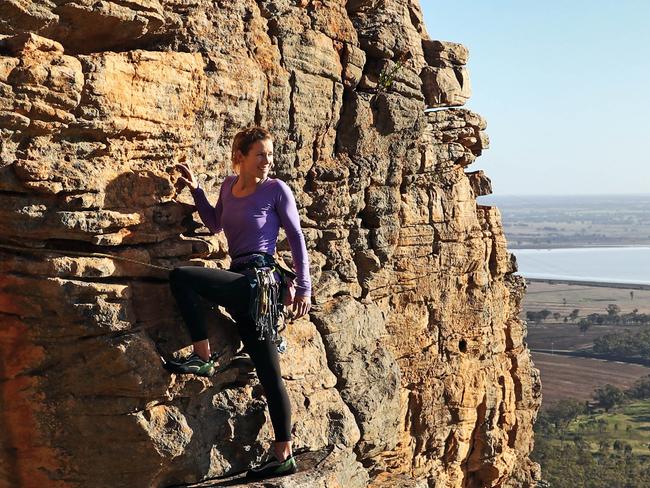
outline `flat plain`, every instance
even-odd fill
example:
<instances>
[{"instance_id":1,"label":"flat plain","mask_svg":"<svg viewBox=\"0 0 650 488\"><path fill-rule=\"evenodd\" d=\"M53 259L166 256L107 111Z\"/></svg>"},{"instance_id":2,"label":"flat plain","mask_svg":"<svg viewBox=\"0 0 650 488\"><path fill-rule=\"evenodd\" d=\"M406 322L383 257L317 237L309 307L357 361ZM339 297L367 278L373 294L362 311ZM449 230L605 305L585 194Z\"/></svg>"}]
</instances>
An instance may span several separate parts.
<instances>
[{"instance_id":1,"label":"flat plain","mask_svg":"<svg viewBox=\"0 0 650 488\"><path fill-rule=\"evenodd\" d=\"M540 371L541 376L543 397L542 408L546 408L558 400L565 398L572 398L580 400L591 400L595 389L606 384L611 384L619 388L624 389L631 387L637 379L650 374L650 368L641 365L589 358L572 357L540 352L532 352L533 362Z\"/></svg>"},{"instance_id":2,"label":"flat plain","mask_svg":"<svg viewBox=\"0 0 650 488\"><path fill-rule=\"evenodd\" d=\"M555 284L540 282L528 282L524 302L524 310L531 310L547 308L553 312L569 313L575 308L581 309L580 317L592 313L606 313L606 306L611 303L618 305L623 313L632 312L635 308L640 313L650 313L650 290L637 290L618 288L611 288L603 286L594 286Z\"/></svg>"},{"instance_id":3,"label":"flat plain","mask_svg":"<svg viewBox=\"0 0 650 488\"><path fill-rule=\"evenodd\" d=\"M636 309L638 313L650 313L650 290L634 290L614 288L532 282L528 283L522 309L522 319L526 318L526 312L547 309L560 315L559 319L550 318L539 323L528 321L527 345L532 351L533 362L541 373L543 400L542 409L563 398L591 399L594 389L608 383L621 388L628 388L640 377L650 374L650 368L636 364L588 358L565 356L543 352L537 350L574 351L591 348L595 338L610 333L625 330L638 330L639 326L594 325L582 334L576 324L581 318L593 313L605 314L608 304L617 304L623 313L629 313ZM565 323L563 319L574 309L579 309L578 319Z\"/></svg>"},{"instance_id":4,"label":"flat plain","mask_svg":"<svg viewBox=\"0 0 650 488\"><path fill-rule=\"evenodd\" d=\"M497 206L501 214L504 230L510 248L542 248L604 246L650 246L650 194L644 195L600 195L566 196L487 196L480 199L481 204Z\"/></svg>"},{"instance_id":5,"label":"flat plain","mask_svg":"<svg viewBox=\"0 0 650 488\"><path fill-rule=\"evenodd\" d=\"M589 443L592 452L598 451L600 444L607 441L611 446L617 440L630 444L633 454L647 459L649 453L650 439L650 401L644 401L636 401L616 408L610 412L601 412L580 416L568 426L567 432L579 434L582 439Z\"/></svg>"}]
</instances>

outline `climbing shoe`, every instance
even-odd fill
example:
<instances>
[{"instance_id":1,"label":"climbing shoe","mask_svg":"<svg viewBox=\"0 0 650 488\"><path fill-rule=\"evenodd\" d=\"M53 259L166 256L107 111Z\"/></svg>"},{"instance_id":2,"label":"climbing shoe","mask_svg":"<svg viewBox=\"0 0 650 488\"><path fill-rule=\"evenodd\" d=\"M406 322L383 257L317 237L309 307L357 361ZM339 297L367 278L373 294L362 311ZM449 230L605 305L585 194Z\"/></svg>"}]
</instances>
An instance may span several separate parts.
<instances>
[{"instance_id":1,"label":"climbing shoe","mask_svg":"<svg viewBox=\"0 0 650 488\"><path fill-rule=\"evenodd\" d=\"M293 455L289 457L284 461L279 461L273 454L267 461L256 467L251 468L246 475L246 479L261 479L271 477L288 475L296 473L297 469L297 464Z\"/></svg>"},{"instance_id":2,"label":"climbing shoe","mask_svg":"<svg viewBox=\"0 0 650 488\"><path fill-rule=\"evenodd\" d=\"M208 377L213 375L215 371L215 364L218 356L217 353L213 353L210 357L208 361L204 360L195 353L193 353L189 356L176 360L168 360L164 367L170 372L178 374L194 374L200 376L204 376Z\"/></svg>"}]
</instances>

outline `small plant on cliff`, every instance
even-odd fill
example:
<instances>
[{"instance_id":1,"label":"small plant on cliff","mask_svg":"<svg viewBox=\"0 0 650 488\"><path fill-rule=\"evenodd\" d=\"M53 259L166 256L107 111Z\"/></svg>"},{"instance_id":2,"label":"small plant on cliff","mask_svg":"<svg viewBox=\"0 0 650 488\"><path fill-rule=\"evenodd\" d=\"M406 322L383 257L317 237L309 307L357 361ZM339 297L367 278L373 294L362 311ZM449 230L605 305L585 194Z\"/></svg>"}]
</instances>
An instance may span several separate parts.
<instances>
[{"instance_id":1,"label":"small plant on cliff","mask_svg":"<svg viewBox=\"0 0 650 488\"><path fill-rule=\"evenodd\" d=\"M389 90L392 85L395 76L404 65L411 59L411 55L408 51L404 53L400 54L394 66L390 70L388 69L389 63L385 64L380 72L377 84L376 93L378 94Z\"/></svg>"}]
</instances>

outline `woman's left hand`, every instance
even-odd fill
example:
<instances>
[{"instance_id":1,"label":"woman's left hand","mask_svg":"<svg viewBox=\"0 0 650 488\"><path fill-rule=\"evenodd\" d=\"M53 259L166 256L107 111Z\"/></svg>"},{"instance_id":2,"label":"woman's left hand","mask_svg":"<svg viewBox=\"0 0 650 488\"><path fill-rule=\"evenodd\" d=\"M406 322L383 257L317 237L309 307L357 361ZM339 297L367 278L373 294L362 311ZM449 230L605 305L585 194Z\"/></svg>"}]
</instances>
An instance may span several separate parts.
<instances>
[{"instance_id":1,"label":"woman's left hand","mask_svg":"<svg viewBox=\"0 0 650 488\"><path fill-rule=\"evenodd\" d=\"M296 296L293 301L292 311L293 315L293 319L297 319L307 314L311 307L311 298L308 296Z\"/></svg>"}]
</instances>

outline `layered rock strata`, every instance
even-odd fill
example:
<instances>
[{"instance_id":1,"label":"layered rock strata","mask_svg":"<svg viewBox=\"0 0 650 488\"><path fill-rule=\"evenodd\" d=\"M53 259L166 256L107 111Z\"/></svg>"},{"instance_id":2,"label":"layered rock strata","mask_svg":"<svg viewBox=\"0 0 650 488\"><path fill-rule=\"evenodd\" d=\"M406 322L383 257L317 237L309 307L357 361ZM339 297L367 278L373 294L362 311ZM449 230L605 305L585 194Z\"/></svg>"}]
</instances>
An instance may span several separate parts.
<instances>
[{"instance_id":1,"label":"layered rock strata","mask_svg":"<svg viewBox=\"0 0 650 488\"><path fill-rule=\"evenodd\" d=\"M540 470L528 457L533 445L532 427L541 399L539 377L525 343L525 327L517 317L524 285L507 250L498 209L477 204L476 197L491 192L489 179L480 171L465 171L488 145L485 120L462 106L470 95L466 47L429 38L416 0L295 0L220 2L163 0L31 2L0 0L0 487L162 486L193 483L238 471L260 458L272 434L262 390L250 368L234 365L212 378L170 376L161 368L159 354L182 353L189 339L167 284L168 270L179 265L226 267L228 260L224 237L210 235L200 223L187 190L179 191L171 164L186 159L214 204L222 178L228 173L231 137L244 126L261 123L275 134L276 173L295 191L311 262L315 304L309 316L288 326L289 351L282 357L283 373L292 403L296 451L329 452L322 462L305 464L305 472L264 486L346 487L460 487L533 486ZM221 310L207 309L212 318L210 341L228 357L240 346L233 323ZM287 243L282 240L279 253L290 263Z\"/></svg>"}]
</instances>

